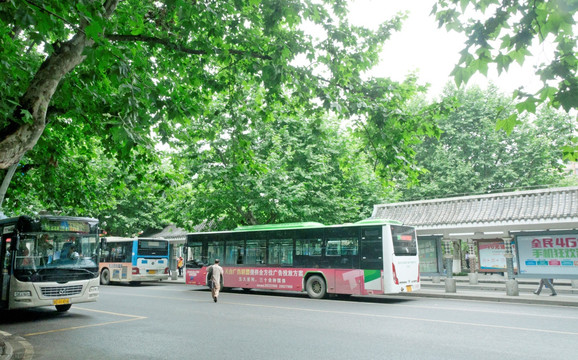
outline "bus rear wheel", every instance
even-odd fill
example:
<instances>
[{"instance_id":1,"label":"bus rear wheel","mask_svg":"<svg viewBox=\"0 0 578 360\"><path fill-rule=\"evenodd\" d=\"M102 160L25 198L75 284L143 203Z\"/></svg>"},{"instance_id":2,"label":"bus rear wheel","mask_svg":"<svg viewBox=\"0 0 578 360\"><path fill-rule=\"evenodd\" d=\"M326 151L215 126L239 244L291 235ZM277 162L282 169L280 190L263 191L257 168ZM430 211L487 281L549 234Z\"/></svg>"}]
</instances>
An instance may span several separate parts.
<instances>
[{"instance_id":1,"label":"bus rear wheel","mask_svg":"<svg viewBox=\"0 0 578 360\"><path fill-rule=\"evenodd\" d=\"M100 280L100 284L103 285L109 285L110 281L110 273L109 269L106 268L102 270Z\"/></svg>"},{"instance_id":2,"label":"bus rear wheel","mask_svg":"<svg viewBox=\"0 0 578 360\"><path fill-rule=\"evenodd\" d=\"M62 305L55 305L57 311L60 312L64 312L68 311L71 307L71 304L66 304Z\"/></svg>"},{"instance_id":3,"label":"bus rear wheel","mask_svg":"<svg viewBox=\"0 0 578 360\"><path fill-rule=\"evenodd\" d=\"M323 299L326 295L326 285L324 279L320 276L314 275L307 279L306 286L306 290L309 297L315 299Z\"/></svg>"}]
</instances>

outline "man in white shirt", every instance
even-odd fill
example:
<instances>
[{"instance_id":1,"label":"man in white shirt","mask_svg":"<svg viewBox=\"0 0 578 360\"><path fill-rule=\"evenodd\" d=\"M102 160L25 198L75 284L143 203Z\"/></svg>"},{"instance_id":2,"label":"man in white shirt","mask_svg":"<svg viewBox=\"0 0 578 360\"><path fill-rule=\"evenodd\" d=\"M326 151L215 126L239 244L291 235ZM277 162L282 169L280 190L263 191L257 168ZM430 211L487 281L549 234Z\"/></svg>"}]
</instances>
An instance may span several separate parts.
<instances>
[{"instance_id":1,"label":"man in white shirt","mask_svg":"<svg viewBox=\"0 0 578 360\"><path fill-rule=\"evenodd\" d=\"M217 302L218 297L221 286L221 280L223 276L223 271L222 267L220 267L219 263L219 259L215 259L215 263L208 268L210 276L209 280L212 281L211 290L212 296L215 303Z\"/></svg>"}]
</instances>

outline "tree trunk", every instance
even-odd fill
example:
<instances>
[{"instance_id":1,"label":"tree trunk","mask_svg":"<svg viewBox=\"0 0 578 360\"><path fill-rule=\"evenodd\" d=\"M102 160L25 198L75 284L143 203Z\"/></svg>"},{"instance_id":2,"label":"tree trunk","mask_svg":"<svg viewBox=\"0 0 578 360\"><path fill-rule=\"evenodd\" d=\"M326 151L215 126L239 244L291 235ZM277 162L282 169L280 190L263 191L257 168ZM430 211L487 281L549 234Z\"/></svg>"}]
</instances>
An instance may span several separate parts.
<instances>
[{"instance_id":1,"label":"tree trunk","mask_svg":"<svg viewBox=\"0 0 578 360\"><path fill-rule=\"evenodd\" d=\"M94 41L86 36L84 29L89 24L83 20L76 35L70 40L55 47L55 51L46 59L37 72L27 90L20 100L20 105L17 109L14 118L19 119L23 118L23 111L28 111L32 117L28 122L12 123L0 131L0 169L6 169L19 161L26 152L34 147L46 126L46 112L53 95L62 79L79 64L85 59L83 52L85 48L93 45ZM116 8L119 0L108 0L105 4L105 17L109 18Z\"/></svg>"},{"instance_id":2,"label":"tree trunk","mask_svg":"<svg viewBox=\"0 0 578 360\"><path fill-rule=\"evenodd\" d=\"M18 165L18 162L9 167L5 174L4 179L1 185L0 186L0 215L2 215L3 211L1 210L3 206L3 202L9 185Z\"/></svg>"},{"instance_id":3,"label":"tree trunk","mask_svg":"<svg viewBox=\"0 0 578 360\"><path fill-rule=\"evenodd\" d=\"M18 162L25 152L34 147L45 128L46 111L54 93L63 77L84 60L82 52L88 42L84 33L79 33L72 39L64 44L46 59L37 72L26 92L20 100L20 105L17 111L21 114L14 114L17 118L21 117L23 111L28 111L32 117L32 121L14 127L11 133L4 134L0 146L0 168L6 168Z\"/></svg>"}]
</instances>

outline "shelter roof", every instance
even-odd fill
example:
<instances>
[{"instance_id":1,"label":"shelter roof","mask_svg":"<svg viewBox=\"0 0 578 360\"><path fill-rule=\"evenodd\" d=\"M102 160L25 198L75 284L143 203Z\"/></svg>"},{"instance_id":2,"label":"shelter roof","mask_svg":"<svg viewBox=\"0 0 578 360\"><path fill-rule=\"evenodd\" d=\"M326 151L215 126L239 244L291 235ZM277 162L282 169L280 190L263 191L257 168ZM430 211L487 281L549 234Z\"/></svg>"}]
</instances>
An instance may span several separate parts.
<instances>
[{"instance_id":1,"label":"shelter roof","mask_svg":"<svg viewBox=\"0 0 578 360\"><path fill-rule=\"evenodd\" d=\"M387 218L401 221L405 224L416 227L418 235L443 235L447 237L461 237L465 234L478 233L477 237L492 237L508 236L499 234L514 231L573 229L578 228L578 187L569 187L479 195L408 202L375 205L372 218Z\"/></svg>"},{"instance_id":2,"label":"shelter roof","mask_svg":"<svg viewBox=\"0 0 578 360\"><path fill-rule=\"evenodd\" d=\"M167 239L178 240L182 240L186 239L186 235L191 232L181 228L180 228L173 224L170 224L161 231L155 234L147 235L147 237L162 238ZM216 221L210 220L212 221L204 221L200 224L193 227L193 232L198 232L211 231L216 225Z\"/></svg>"},{"instance_id":3,"label":"shelter roof","mask_svg":"<svg viewBox=\"0 0 578 360\"><path fill-rule=\"evenodd\" d=\"M163 230L157 233L148 236L148 237L157 238L173 239L186 238L186 234L187 234L186 230L179 228L176 225L173 224L166 226Z\"/></svg>"}]
</instances>

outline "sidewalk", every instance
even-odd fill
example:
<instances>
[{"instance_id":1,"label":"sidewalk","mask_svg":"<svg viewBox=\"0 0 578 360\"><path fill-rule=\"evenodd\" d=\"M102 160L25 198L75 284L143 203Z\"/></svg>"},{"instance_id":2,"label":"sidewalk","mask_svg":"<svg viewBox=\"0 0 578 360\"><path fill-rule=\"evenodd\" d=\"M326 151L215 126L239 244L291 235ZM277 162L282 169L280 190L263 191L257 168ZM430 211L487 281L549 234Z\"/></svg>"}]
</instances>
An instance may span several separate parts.
<instances>
[{"instance_id":1,"label":"sidewalk","mask_svg":"<svg viewBox=\"0 0 578 360\"><path fill-rule=\"evenodd\" d=\"M518 296L509 296L506 292L506 278L498 275L489 275L479 274L478 279L478 284L471 285L467 276L456 276L452 277L456 280L456 293L446 293L445 288L444 276L441 278L439 283L435 283L433 277L422 277L420 281L421 283L421 289L415 292L400 294L409 297L425 297L470 300L502 302L530 304L537 304L567 306L574 306L578 307L578 288L572 288L572 282L569 280L554 280L554 286L558 295L550 297L551 291L544 287L540 295L535 295L533 292L537 289L540 279L517 279L519 294Z\"/></svg>"}]
</instances>

